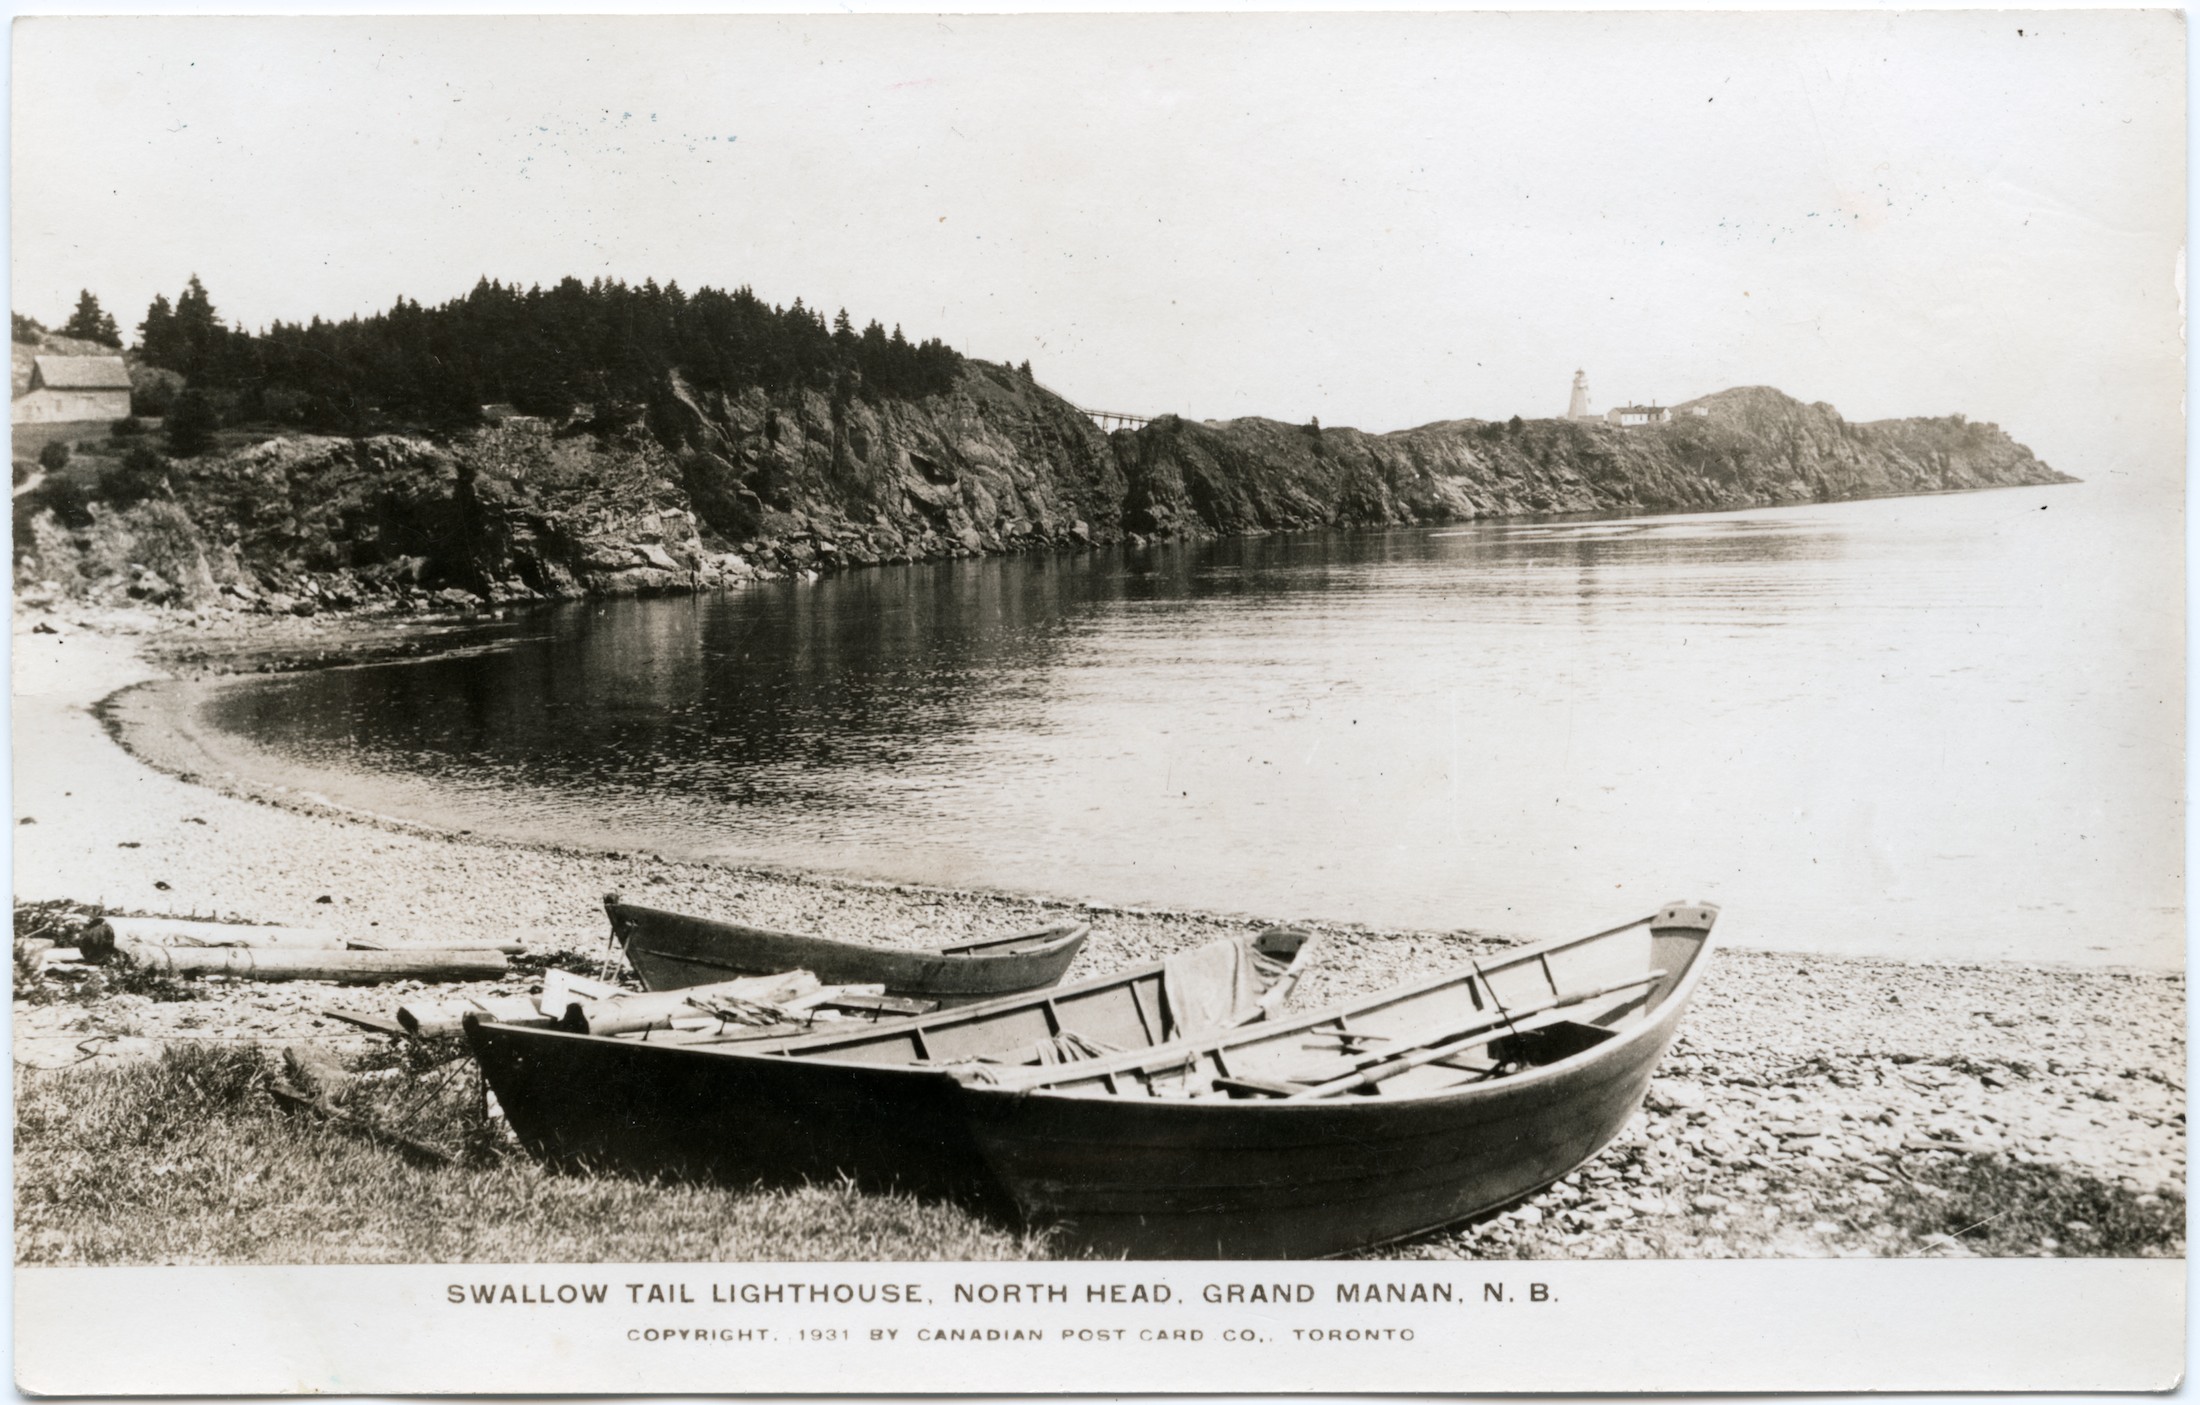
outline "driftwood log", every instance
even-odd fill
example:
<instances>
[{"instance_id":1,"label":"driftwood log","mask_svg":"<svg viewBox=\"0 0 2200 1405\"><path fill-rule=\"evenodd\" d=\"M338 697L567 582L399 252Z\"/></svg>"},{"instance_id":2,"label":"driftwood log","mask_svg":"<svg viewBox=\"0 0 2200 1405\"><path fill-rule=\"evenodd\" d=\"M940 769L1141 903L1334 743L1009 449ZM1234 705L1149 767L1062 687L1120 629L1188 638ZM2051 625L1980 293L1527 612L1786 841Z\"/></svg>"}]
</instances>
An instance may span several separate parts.
<instances>
[{"instance_id":1,"label":"driftwood log","mask_svg":"<svg viewBox=\"0 0 2200 1405\"><path fill-rule=\"evenodd\" d=\"M476 1013L487 1019L508 1024L546 1025L551 1022L541 1014L535 999L530 996L492 996L471 1000L420 1002L399 1006L396 1013L396 1021L407 1032L421 1038L452 1036L462 1033L464 1016Z\"/></svg>"},{"instance_id":2,"label":"driftwood log","mask_svg":"<svg viewBox=\"0 0 2200 1405\"><path fill-rule=\"evenodd\" d=\"M557 1021L560 1027L573 1032L600 1035L673 1028L673 1020L710 1015L715 1007L766 1006L781 1004L820 989L818 978L806 970L754 977L665 992L630 993L592 1001L570 1003Z\"/></svg>"},{"instance_id":3,"label":"driftwood log","mask_svg":"<svg viewBox=\"0 0 2200 1405\"><path fill-rule=\"evenodd\" d=\"M463 1032L463 1021L469 1013L506 1024L547 1025L575 1003L602 1000L628 993L622 987L553 967L544 973L541 995L469 997L454 1001L423 1001L401 1006L396 1010L396 1023L401 1029L418 1037L454 1036Z\"/></svg>"},{"instance_id":4,"label":"driftwood log","mask_svg":"<svg viewBox=\"0 0 2200 1405\"><path fill-rule=\"evenodd\" d=\"M257 926L186 919L112 916L93 919L79 935L79 947L87 961L105 961L122 944L192 948L245 947L328 950L342 949L345 940L338 934L315 929L274 926Z\"/></svg>"},{"instance_id":5,"label":"driftwood log","mask_svg":"<svg viewBox=\"0 0 2200 1405\"><path fill-rule=\"evenodd\" d=\"M417 942L351 937L322 929L215 922L195 919L109 916L91 920L80 933L79 945L87 961L105 961L122 943L187 948L253 948L323 950L408 951L496 951L514 955L525 949L520 941L479 941Z\"/></svg>"},{"instance_id":6,"label":"driftwood log","mask_svg":"<svg viewBox=\"0 0 2200 1405\"><path fill-rule=\"evenodd\" d=\"M252 945L315 948L340 948L344 940L340 934L319 928L223 922L165 917L110 916L96 919L96 924L106 926L118 940L167 945L202 946Z\"/></svg>"},{"instance_id":7,"label":"driftwood log","mask_svg":"<svg viewBox=\"0 0 2200 1405\"><path fill-rule=\"evenodd\" d=\"M606 999L632 993L625 988L610 982L591 978L560 968L551 968L544 971L541 993L537 1001L539 1010L554 1018L560 1016L574 1003Z\"/></svg>"},{"instance_id":8,"label":"driftwood log","mask_svg":"<svg viewBox=\"0 0 2200 1405\"><path fill-rule=\"evenodd\" d=\"M494 979L509 973L508 961L500 951L473 949L430 949L417 952L243 947L174 947L124 941L115 948L115 957L133 966L173 976L231 976L262 980L317 980L353 984L374 984L393 980L452 981Z\"/></svg>"},{"instance_id":9,"label":"driftwood log","mask_svg":"<svg viewBox=\"0 0 2200 1405\"><path fill-rule=\"evenodd\" d=\"M439 951L493 951L508 955L517 955L525 950L524 944L517 941L490 942L486 941L450 941L444 942L386 941L374 939L346 938L342 944L346 949L364 951L434 952Z\"/></svg>"}]
</instances>

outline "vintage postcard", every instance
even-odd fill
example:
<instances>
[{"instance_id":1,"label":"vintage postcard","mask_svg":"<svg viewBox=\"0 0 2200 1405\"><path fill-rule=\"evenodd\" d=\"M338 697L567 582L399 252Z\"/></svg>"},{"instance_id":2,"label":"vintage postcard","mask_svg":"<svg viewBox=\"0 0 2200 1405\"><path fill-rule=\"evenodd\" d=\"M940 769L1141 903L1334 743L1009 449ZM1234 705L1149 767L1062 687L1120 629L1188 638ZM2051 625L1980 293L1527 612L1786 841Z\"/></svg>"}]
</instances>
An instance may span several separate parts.
<instances>
[{"instance_id":1,"label":"vintage postcard","mask_svg":"<svg viewBox=\"0 0 2200 1405\"><path fill-rule=\"evenodd\" d=\"M2185 1349L2184 21L2180 11L23 18L12 48L14 1293L16 1385L42 1394L2165 1390Z\"/></svg>"}]
</instances>

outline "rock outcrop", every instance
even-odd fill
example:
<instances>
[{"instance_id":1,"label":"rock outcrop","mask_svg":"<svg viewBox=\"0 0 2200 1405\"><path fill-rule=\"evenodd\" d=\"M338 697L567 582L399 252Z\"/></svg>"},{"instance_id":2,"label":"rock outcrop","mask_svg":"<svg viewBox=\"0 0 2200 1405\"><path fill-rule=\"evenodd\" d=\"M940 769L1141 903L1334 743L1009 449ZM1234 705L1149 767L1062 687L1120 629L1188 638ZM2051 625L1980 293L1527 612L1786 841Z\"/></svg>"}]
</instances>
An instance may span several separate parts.
<instances>
[{"instance_id":1,"label":"rock outcrop","mask_svg":"<svg viewBox=\"0 0 2200 1405\"><path fill-rule=\"evenodd\" d=\"M519 419L452 438L283 436L167 465L166 481L146 496L142 475L115 475L124 446L87 440L69 470L17 500L17 580L22 590L302 612L331 607L439 608L589 595L688 592L769 576L889 562L1141 539L1444 521L1544 512L1697 510L2066 480L1996 428L1955 417L1857 424L1764 387L1729 390L1680 407L1673 423L1629 429L1556 420L1449 421L1385 435L1256 419L1201 423L1170 417L1108 436L1070 404L1009 368L971 362L951 393L912 400L818 393L698 395L676 379L646 416L583 415L564 427Z\"/></svg>"},{"instance_id":2,"label":"rock outcrop","mask_svg":"<svg viewBox=\"0 0 2200 1405\"><path fill-rule=\"evenodd\" d=\"M1353 523L1410 523L1529 513L1704 510L2067 480L1994 426L1954 417L1851 424L1826 404L1805 405L1769 387L1727 390L1677 407L1671 423L1631 428L1562 420L1450 421L1382 435L1256 420L1201 424L1168 418L1116 441L1134 490L1126 515L1133 530L1242 532Z\"/></svg>"}]
</instances>

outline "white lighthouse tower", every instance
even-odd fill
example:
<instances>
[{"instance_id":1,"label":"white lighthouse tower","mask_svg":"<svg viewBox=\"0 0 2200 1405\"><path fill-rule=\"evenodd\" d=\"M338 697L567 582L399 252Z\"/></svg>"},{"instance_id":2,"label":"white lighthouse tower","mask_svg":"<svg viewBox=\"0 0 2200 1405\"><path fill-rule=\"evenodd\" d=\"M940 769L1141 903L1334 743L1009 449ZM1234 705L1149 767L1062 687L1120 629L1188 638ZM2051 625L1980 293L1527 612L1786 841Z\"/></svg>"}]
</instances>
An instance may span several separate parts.
<instances>
[{"instance_id":1,"label":"white lighthouse tower","mask_svg":"<svg viewBox=\"0 0 2200 1405\"><path fill-rule=\"evenodd\" d=\"M1589 407L1589 391L1585 370L1577 369L1573 378L1567 418L1578 420L1592 417Z\"/></svg>"}]
</instances>

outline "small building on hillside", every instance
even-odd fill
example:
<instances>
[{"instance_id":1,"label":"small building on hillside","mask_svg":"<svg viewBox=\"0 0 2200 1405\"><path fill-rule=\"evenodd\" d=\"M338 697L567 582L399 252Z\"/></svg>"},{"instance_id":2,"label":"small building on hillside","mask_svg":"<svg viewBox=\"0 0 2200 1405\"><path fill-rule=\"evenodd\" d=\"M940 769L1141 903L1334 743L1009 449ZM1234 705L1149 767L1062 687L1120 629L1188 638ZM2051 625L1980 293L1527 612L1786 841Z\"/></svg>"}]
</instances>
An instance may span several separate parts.
<instances>
[{"instance_id":1,"label":"small building on hillside","mask_svg":"<svg viewBox=\"0 0 2200 1405\"><path fill-rule=\"evenodd\" d=\"M115 420L131 415L131 378L127 367L120 356L74 356L38 355L25 393L13 401L12 423L20 424Z\"/></svg>"},{"instance_id":2,"label":"small building on hillside","mask_svg":"<svg viewBox=\"0 0 2200 1405\"><path fill-rule=\"evenodd\" d=\"M1653 405L1629 405L1612 408L1606 412L1605 419L1608 424L1624 427L1669 423L1673 416L1670 408Z\"/></svg>"}]
</instances>

